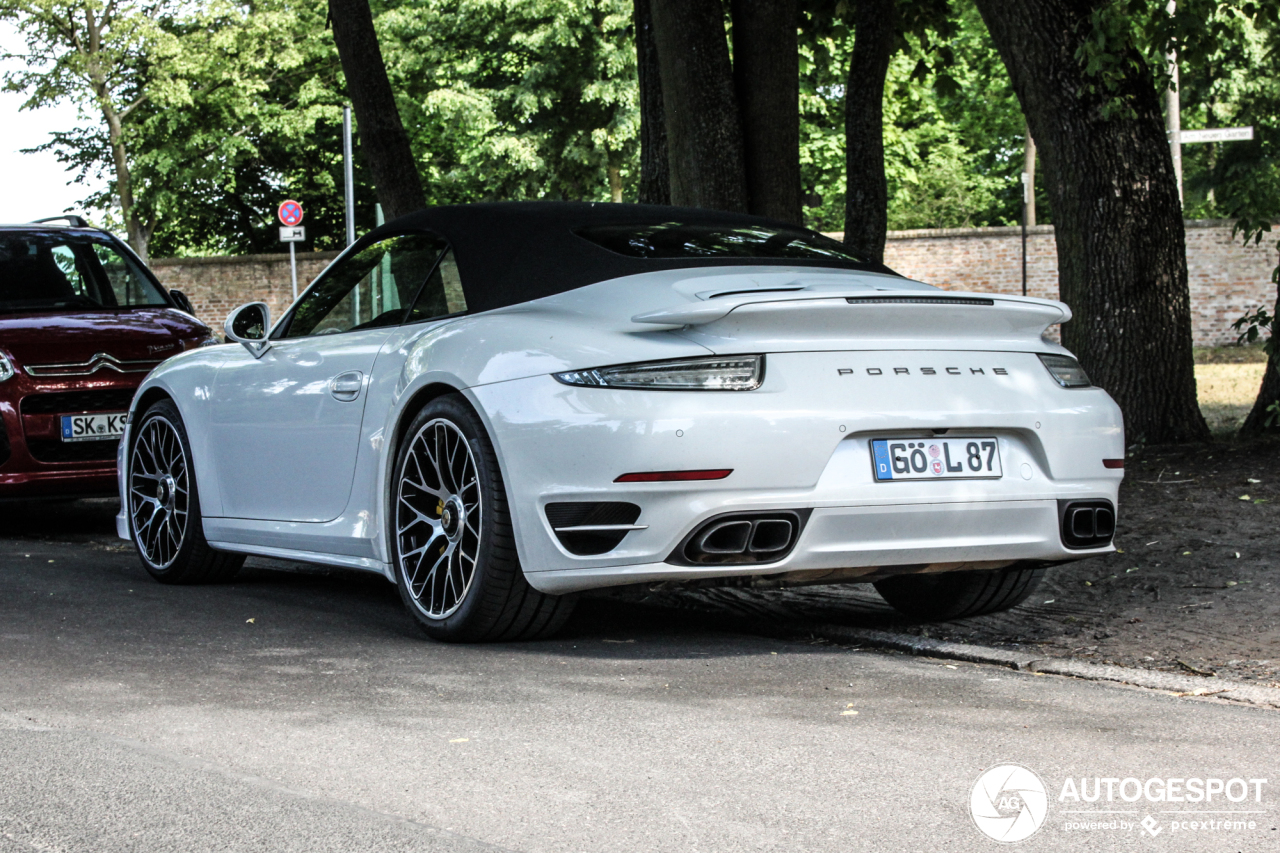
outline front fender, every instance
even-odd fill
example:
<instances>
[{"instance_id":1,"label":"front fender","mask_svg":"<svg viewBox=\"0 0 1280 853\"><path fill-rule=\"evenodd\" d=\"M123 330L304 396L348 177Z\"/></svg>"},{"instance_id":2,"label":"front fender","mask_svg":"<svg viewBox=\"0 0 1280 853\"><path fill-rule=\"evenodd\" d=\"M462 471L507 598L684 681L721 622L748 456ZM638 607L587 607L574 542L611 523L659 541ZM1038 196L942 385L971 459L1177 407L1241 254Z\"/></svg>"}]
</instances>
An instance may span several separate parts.
<instances>
[{"instance_id":1,"label":"front fender","mask_svg":"<svg viewBox=\"0 0 1280 853\"><path fill-rule=\"evenodd\" d=\"M126 479L128 450L131 445L132 432L143 412L139 410L140 402L154 400L159 393L170 399L178 409L194 455L191 461L203 513L208 515L220 513L222 501L218 491L217 480L209 466L208 446L211 440L206 413L217 371L226 360L244 350L237 345L224 345L195 350L168 359L149 374L135 393L118 453L118 479L123 513L127 506L128 492Z\"/></svg>"}]
</instances>

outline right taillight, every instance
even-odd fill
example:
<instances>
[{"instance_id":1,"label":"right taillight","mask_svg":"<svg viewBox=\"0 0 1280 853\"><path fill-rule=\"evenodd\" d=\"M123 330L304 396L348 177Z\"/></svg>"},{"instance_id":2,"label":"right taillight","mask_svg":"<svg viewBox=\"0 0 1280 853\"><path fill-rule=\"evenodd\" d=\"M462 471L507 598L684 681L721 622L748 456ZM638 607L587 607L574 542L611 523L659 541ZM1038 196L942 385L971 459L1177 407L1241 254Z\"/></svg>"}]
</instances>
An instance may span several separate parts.
<instances>
[{"instance_id":1,"label":"right taillight","mask_svg":"<svg viewBox=\"0 0 1280 853\"><path fill-rule=\"evenodd\" d=\"M1053 354L1040 354L1039 358L1044 366L1059 385L1065 388L1091 387L1092 383L1087 374L1077 360L1069 356Z\"/></svg>"}]
</instances>

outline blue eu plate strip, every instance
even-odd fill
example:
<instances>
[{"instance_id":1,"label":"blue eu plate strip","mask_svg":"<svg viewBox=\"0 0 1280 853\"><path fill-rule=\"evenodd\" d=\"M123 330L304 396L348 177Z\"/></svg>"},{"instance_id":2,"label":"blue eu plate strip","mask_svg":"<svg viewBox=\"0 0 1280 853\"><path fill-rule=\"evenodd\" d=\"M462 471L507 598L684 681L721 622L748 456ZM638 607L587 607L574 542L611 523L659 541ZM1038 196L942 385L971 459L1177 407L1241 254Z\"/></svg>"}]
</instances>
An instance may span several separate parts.
<instances>
[{"instance_id":1,"label":"blue eu plate strip","mask_svg":"<svg viewBox=\"0 0 1280 853\"><path fill-rule=\"evenodd\" d=\"M877 479L893 479L891 461L888 449L888 442L884 440L874 440L872 443L874 462Z\"/></svg>"}]
</instances>

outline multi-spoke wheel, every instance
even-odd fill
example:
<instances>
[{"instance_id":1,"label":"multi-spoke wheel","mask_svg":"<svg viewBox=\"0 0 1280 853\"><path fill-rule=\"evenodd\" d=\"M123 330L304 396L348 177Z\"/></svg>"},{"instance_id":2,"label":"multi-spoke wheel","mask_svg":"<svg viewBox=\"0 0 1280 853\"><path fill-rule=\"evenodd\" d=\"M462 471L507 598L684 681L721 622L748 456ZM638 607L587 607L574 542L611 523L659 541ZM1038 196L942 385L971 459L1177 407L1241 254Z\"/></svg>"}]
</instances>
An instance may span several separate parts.
<instances>
[{"instance_id":1,"label":"multi-spoke wheel","mask_svg":"<svg viewBox=\"0 0 1280 853\"><path fill-rule=\"evenodd\" d=\"M165 583L196 583L226 580L237 572L245 557L213 551L203 536L196 483L190 462L191 452L181 417L172 402L163 399L144 412L132 433L127 472L128 492L128 512L133 540L144 565L152 576Z\"/></svg>"},{"instance_id":2,"label":"multi-spoke wheel","mask_svg":"<svg viewBox=\"0 0 1280 853\"><path fill-rule=\"evenodd\" d=\"M175 426L163 415L158 414L145 420L136 438L130 460L129 483L130 516L138 549L147 563L159 571L168 568L176 558L185 537L189 514L190 485L187 460Z\"/></svg>"},{"instance_id":3,"label":"multi-spoke wheel","mask_svg":"<svg viewBox=\"0 0 1280 853\"><path fill-rule=\"evenodd\" d=\"M415 416L400 442L391 489L389 522L398 586L407 608L426 632L437 639L459 641L528 639L549 635L561 627L573 608L572 598L542 595L527 584L517 557L504 488L494 449L477 415L461 397L452 395L435 399Z\"/></svg>"},{"instance_id":4,"label":"multi-spoke wheel","mask_svg":"<svg viewBox=\"0 0 1280 853\"><path fill-rule=\"evenodd\" d=\"M483 505L475 457L468 441L457 425L441 417L424 424L409 441L399 477L396 511L396 530L401 564L410 597L425 616L439 621L456 611L465 598L474 575L480 545Z\"/></svg>"}]
</instances>

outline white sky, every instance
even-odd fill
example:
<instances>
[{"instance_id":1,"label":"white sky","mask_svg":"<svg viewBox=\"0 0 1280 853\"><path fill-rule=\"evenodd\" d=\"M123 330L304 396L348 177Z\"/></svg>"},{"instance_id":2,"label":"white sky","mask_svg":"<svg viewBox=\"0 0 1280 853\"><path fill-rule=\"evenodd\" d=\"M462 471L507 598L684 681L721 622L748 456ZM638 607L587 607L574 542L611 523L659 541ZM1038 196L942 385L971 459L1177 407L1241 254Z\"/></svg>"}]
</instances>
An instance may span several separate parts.
<instances>
[{"instance_id":1,"label":"white sky","mask_svg":"<svg viewBox=\"0 0 1280 853\"><path fill-rule=\"evenodd\" d=\"M25 95L0 91L0 180L0 223L24 222L69 211L84 213L77 202L99 187L72 183L74 172L66 171L51 152L38 154L21 154L20 150L47 142L52 131L69 130L81 124L76 107L68 104L32 111L19 111ZM19 51L23 45L11 24L0 24L0 53ZM0 70L7 70L16 60L0 61ZM102 218L89 211L91 220L98 221Z\"/></svg>"}]
</instances>

